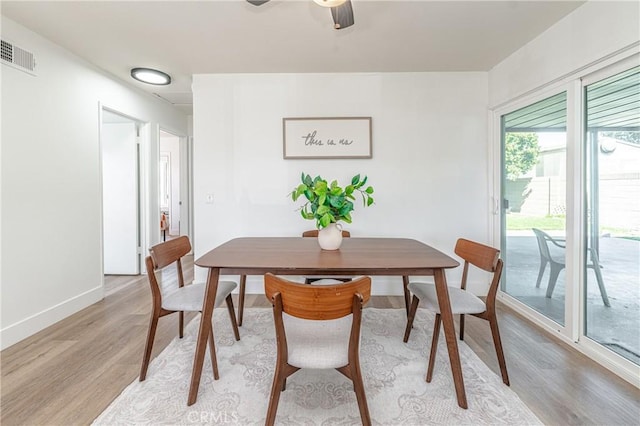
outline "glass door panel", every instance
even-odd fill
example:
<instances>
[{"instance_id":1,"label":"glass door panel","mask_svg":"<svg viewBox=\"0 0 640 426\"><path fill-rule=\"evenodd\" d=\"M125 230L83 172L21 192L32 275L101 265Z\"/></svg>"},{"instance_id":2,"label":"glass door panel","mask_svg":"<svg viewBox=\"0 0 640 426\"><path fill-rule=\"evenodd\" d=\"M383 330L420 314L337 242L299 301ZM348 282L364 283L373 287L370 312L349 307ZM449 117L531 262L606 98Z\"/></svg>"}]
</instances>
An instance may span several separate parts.
<instances>
[{"instance_id":1,"label":"glass door panel","mask_svg":"<svg viewBox=\"0 0 640 426\"><path fill-rule=\"evenodd\" d=\"M584 278L584 335L635 363L640 365L640 253L640 67L636 67L585 86L586 162L586 243Z\"/></svg>"},{"instance_id":2,"label":"glass door panel","mask_svg":"<svg viewBox=\"0 0 640 426\"><path fill-rule=\"evenodd\" d=\"M502 290L537 311L561 325L565 324L565 278L564 269L565 261L566 195L566 119L567 113L566 91L502 116L501 121L502 143L502 255L505 260L505 271L502 282Z\"/></svg>"}]
</instances>

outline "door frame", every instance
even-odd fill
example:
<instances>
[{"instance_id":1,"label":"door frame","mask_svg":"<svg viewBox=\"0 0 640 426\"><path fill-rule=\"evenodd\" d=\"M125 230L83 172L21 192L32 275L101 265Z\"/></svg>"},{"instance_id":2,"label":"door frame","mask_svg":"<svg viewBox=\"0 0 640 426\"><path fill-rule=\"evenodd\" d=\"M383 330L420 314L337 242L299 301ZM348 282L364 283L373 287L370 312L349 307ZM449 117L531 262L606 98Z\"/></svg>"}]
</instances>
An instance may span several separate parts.
<instances>
[{"instance_id":1,"label":"door frame","mask_svg":"<svg viewBox=\"0 0 640 426\"><path fill-rule=\"evenodd\" d=\"M102 156L103 140L103 113L104 111L121 116L135 123L137 134L136 154L137 156L137 169L136 173L137 183L137 245L137 254L138 274L142 274L146 273L146 269L142 260L142 246L146 245L148 233L148 224L145 220L147 208L148 192L145 178L147 171L147 167L144 152L146 152L148 137L148 123L127 114L98 102L99 135L98 139L99 147L99 158L100 226L101 277L105 275L104 260L104 230L103 178L103 160Z\"/></svg>"},{"instance_id":2,"label":"door frame","mask_svg":"<svg viewBox=\"0 0 640 426\"><path fill-rule=\"evenodd\" d=\"M192 171L193 161L193 143L192 138L167 127L158 126L157 155L157 162L159 165L160 157L160 136L162 131L171 135L179 138L179 155L180 193L179 195L181 204L180 209L180 216L181 220L180 229L180 235L184 235L188 236L194 247L193 222L193 175ZM186 217L186 227L181 223ZM158 169L157 178L158 183L160 178ZM159 213L158 214L158 224L160 219ZM159 211L159 198L158 200L158 211Z\"/></svg>"}]
</instances>

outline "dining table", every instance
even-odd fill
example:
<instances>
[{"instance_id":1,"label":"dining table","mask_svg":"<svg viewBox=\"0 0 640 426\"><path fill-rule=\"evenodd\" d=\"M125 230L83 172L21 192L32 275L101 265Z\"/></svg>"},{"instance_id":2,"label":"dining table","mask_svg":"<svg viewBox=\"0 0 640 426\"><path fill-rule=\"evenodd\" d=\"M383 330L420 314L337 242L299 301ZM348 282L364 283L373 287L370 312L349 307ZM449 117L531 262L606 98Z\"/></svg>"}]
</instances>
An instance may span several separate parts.
<instances>
[{"instance_id":1,"label":"dining table","mask_svg":"<svg viewBox=\"0 0 640 426\"><path fill-rule=\"evenodd\" d=\"M196 402L209 334L212 327L212 319L218 283L220 275L263 275L268 272L277 275L341 275L402 276L405 290L405 304L409 301L406 289L409 276L433 276L437 295L458 404L462 408L467 408L467 402L445 271L459 266L459 262L441 251L414 239L402 238L345 238L338 250L322 250L315 238L291 237L245 237L232 239L209 251L195 261L195 265L208 269L205 295L198 333L188 400L188 406Z\"/></svg>"}]
</instances>

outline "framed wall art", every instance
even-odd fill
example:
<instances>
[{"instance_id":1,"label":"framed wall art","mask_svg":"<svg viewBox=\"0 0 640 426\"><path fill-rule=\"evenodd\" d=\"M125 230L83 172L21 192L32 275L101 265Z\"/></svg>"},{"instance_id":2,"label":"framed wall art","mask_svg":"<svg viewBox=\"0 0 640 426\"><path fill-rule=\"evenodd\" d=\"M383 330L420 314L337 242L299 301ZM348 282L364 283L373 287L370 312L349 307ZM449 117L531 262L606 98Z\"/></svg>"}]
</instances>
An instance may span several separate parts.
<instances>
[{"instance_id":1,"label":"framed wall art","mask_svg":"<svg viewBox=\"0 0 640 426\"><path fill-rule=\"evenodd\" d=\"M283 118L283 155L286 159L372 158L372 126L371 117L296 117L294 118Z\"/></svg>"}]
</instances>

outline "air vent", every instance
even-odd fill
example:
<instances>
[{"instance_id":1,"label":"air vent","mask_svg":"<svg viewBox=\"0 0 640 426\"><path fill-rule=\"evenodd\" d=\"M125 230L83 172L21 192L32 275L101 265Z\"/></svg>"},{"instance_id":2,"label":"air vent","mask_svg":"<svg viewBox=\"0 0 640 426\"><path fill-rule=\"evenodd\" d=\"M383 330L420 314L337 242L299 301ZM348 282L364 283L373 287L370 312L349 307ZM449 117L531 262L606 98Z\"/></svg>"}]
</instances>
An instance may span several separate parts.
<instances>
[{"instance_id":1,"label":"air vent","mask_svg":"<svg viewBox=\"0 0 640 426\"><path fill-rule=\"evenodd\" d=\"M1 48L1 59L3 64L6 64L26 72L35 76L35 67L36 65L33 53L25 50L5 40L0 40Z\"/></svg>"}]
</instances>

